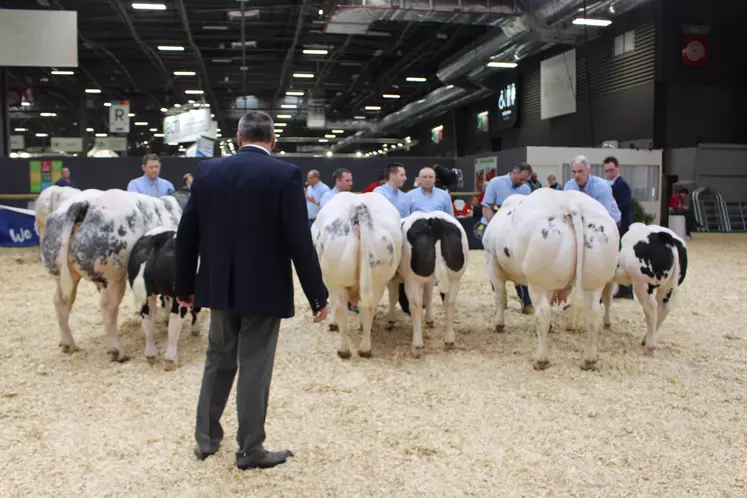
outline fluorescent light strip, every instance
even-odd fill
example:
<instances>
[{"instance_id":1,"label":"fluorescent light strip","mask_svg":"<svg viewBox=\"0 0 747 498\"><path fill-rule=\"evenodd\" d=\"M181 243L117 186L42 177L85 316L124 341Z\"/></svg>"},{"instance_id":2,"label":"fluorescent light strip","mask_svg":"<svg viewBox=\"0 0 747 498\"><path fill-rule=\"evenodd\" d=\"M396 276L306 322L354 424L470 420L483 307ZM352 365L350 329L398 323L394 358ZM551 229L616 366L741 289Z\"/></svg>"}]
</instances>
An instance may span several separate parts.
<instances>
[{"instance_id":1,"label":"fluorescent light strip","mask_svg":"<svg viewBox=\"0 0 747 498\"><path fill-rule=\"evenodd\" d=\"M379 106L365 106L365 108L364 109L368 111L377 111L381 110L381 107Z\"/></svg>"},{"instance_id":2,"label":"fluorescent light strip","mask_svg":"<svg viewBox=\"0 0 747 498\"><path fill-rule=\"evenodd\" d=\"M489 67L498 68L516 68L518 64L513 62L490 62L486 65Z\"/></svg>"},{"instance_id":3,"label":"fluorescent light strip","mask_svg":"<svg viewBox=\"0 0 747 498\"><path fill-rule=\"evenodd\" d=\"M321 143L325 143L329 142L329 140L325 138L326 139L319 139L318 141Z\"/></svg>"},{"instance_id":4,"label":"fluorescent light strip","mask_svg":"<svg viewBox=\"0 0 747 498\"><path fill-rule=\"evenodd\" d=\"M55 70L51 71L52 76L53 75L74 75L74 73L73 71L65 70Z\"/></svg>"},{"instance_id":5,"label":"fluorescent light strip","mask_svg":"<svg viewBox=\"0 0 747 498\"><path fill-rule=\"evenodd\" d=\"M160 133L155 133L153 136L156 138L163 138L164 136L164 134Z\"/></svg>"},{"instance_id":6,"label":"fluorescent light strip","mask_svg":"<svg viewBox=\"0 0 747 498\"><path fill-rule=\"evenodd\" d=\"M337 138L337 136L332 134L329 134L325 135L325 138Z\"/></svg>"},{"instance_id":7,"label":"fluorescent light strip","mask_svg":"<svg viewBox=\"0 0 747 498\"><path fill-rule=\"evenodd\" d=\"M43 112L39 114L41 115L39 116L44 117L55 117L58 115L55 113Z\"/></svg>"},{"instance_id":8,"label":"fluorescent light strip","mask_svg":"<svg viewBox=\"0 0 747 498\"><path fill-rule=\"evenodd\" d=\"M304 78L308 79L310 78L314 78L314 74L312 73L293 73L293 77L295 78L299 78L303 79Z\"/></svg>"},{"instance_id":9,"label":"fluorescent light strip","mask_svg":"<svg viewBox=\"0 0 747 498\"><path fill-rule=\"evenodd\" d=\"M14 132L25 132L29 130L26 128L15 128Z\"/></svg>"},{"instance_id":10,"label":"fluorescent light strip","mask_svg":"<svg viewBox=\"0 0 747 498\"><path fill-rule=\"evenodd\" d=\"M344 130L336 129L330 131L335 134L340 134L344 133Z\"/></svg>"},{"instance_id":11,"label":"fluorescent light strip","mask_svg":"<svg viewBox=\"0 0 747 498\"><path fill-rule=\"evenodd\" d=\"M411 82L424 82L428 80L424 77L408 77L407 76L406 81Z\"/></svg>"},{"instance_id":12,"label":"fluorescent light strip","mask_svg":"<svg viewBox=\"0 0 747 498\"><path fill-rule=\"evenodd\" d=\"M85 89L85 93L92 94L101 94L102 91L99 89Z\"/></svg>"},{"instance_id":13,"label":"fluorescent light strip","mask_svg":"<svg viewBox=\"0 0 747 498\"><path fill-rule=\"evenodd\" d=\"M400 95L396 94L385 94L384 93L383 98L392 99L399 99L400 97Z\"/></svg>"},{"instance_id":14,"label":"fluorescent light strip","mask_svg":"<svg viewBox=\"0 0 747 498\"><path fill-rule=\"evenodd\" d=\"M228 26L214 25L206 25L202 28L206 30L222 31L226 31L229 29Z\"/></svg>"},{"instance_id":15,"label":"fluorescent light strip","mask_svg":"<svg viewBox=\"0 0 747 498\"><path fill-rule=\"evenodd\" d=\"M168 110L167 108L161 108L160 111L165 113L169 111Z\"/></svg>"},{"instance_id":16,"label":"fluorescent light strip","mask_svg":"<svg viewBox=\"0 0 747 498\"><path fill-rule=\"evenodd\" d=\"M203 95L205 91L201 90L185 90L185 92L183 93L190 95Z\"/></svg>"},{"instance_id":17,"label":"fluorescent light strip","mask_svg":"<svg viewBox=\"0 0 747 498\"><path fill-rule=\"evenodd\" d=\"M176 76L195 76L196 74L196 72L192 71L175 71L173 74Z\"/></svg>"},{"instance_id":18,"label":"fluorescent light strip","mask_svg":"<svg viewBox=\"0 0 747 498\"><path fill-rule=\"evenodd\" d=\"M133 9L140 10L162 10L160 11L166 10L166 4L142 3L133 3L132 5Z\"/></svg>"},{"instance_id":19,"label":"fluorescent light strip","mask_svg":"<svg viewBox=\"0 0 747 498\"><path fill-rule=\"evenodd\" d=\"M279 114L275 117L277 117L277 119L291 119L292 117L292 115L288 114Z\"/></svg>"},{"instance_id":20,"label":"fluorescent light strip","mask_svg":"<svg viewBox=\"0 0 747 498\"><path fill-rule=\"evenodd\" d=\"M105 133L96 133L95 136L97 137L104 138L102 137L106 137L109 136Z\"/></svg>"},{"instance_id":21,"label":"fluorescent light strip","mask_svg":"<svg viewBox=\"0 0 747 498\"><path fill-rule=\"evenodd\" d=\"M281 104L281 108L286 109L296 109L297 107L297 105L295 104Z\"/></svg>"},{"instance_id":22,"label":"fluorescent light strip","mask_svg":"<svg viewBox=\"0 0 747 498\"><path fill-rule=\"evenodd\" d=\"M304 49L302 54L311 55L326 55L328 54L328 50L320 49Z\"/></svg>"},{"instance_id":23,"label":"fluorescent light strip","mask_svg":"<svg viewBox=\"0 0 747 498\"><path fill-rule=\"evenodd\" d=\"M147 122L135 122L134 125L137 126L147 126L150 124Z\"/></svg>"},{"instance_id":24,"label":"fluorescent light strip","mask_svg":"<svg viewBox=\"0 0 747 498\"><path fill-rule=\"evenodd\" d=\"M273 125L277 128L278 127L286 127L287 125L287 123L276 123Z\"/></svg>"},{"instance_id":25,"label":"fluorescent light strip","mask_svg":"<svg viewBox=\"0 0 747 498\"><path fill-rule=\"evenodd\" d=\"M183 51L185 50L183 46L158 46L158 50L163 51Z\"/></svg>"},{"instance_id":26,"label":"fluorescent light strip","mask_svg":"<svg viewBox=\"0 0 747 498\"><path fill-rule=\"evenodd\" d=\"M46 133L36 133L35 136L41 138L50 136Z\"/></svg>"},{"instance_id":27,"label":"fluorescent light strip","mask_svg":"<svg viewBox=\"0 0 747 498\"><path fill-rule=\"evenodd\" d=\"M29 102L23 101L22 103L21 101L21 106L29 106L33 105Z\"/></svg>"},{"instance_id":28,"label":"fluorescent light strip","mask_svg":"<svg viewBox=\"0 0 747 498\"><path fill-rule=\"evenodd\" d=\"M135 117L135 113L129 113L128 116L131 117Z\"/></svg>"},{"instance_id":29,"label":"fluorescent light strip","mask_svg":"<svg viewBox=\"0 0 747 498\"><path fill-rule=\"evenodd\" d=\"M605 27L610 25L613 21L601 19L595 19L577 18L573 20L573 25L583 25L590 26Z\"/></svg>"},{"instance_id":30,"label":"fluorescent light strip","mask_svg":"<svg viewBox=\"0 0 747 498\"><path fill-rule=\"evenodd\" d=\"M364 116L354 116L354 119L359 120L364 120L367 118Z\"/></svg>"},{"instance_id":31,"label":"fluorescent light strip","mask_svg":"<svg viewBox=\"0 0 747 498\"><path fill-rule=\"evenodd\" d=\"M303 96L305 92L301 91L286 91L286 95L289 96Z\"/></svg>"},{"instance_id":32,"label":"fluorescent light strip","mask_svg":"<svg viewBox=\"0 0 747 498\"><path fill-rule=\"evenodd\" d=\"M86 132L94 132L94 128L86 128Z\"/></svg>"}]
</instances>

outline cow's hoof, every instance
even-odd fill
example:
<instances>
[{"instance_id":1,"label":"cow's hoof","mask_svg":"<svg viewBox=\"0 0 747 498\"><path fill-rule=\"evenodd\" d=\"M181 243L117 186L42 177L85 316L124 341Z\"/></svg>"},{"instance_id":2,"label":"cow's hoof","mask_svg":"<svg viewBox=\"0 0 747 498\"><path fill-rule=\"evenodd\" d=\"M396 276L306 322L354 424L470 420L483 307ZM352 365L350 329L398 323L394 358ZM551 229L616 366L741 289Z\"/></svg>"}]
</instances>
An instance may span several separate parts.
<instances>
[{"instance_id":1,"label":"cow's hoof","mask_svg":"<svg viewBox=\"0 0 747 498\"><path fill-rule=\"evenodd\" d=\"M455 346L454 342L445 342L444 344L444 348L447 350L453 350Z\"/></svg>"},{"instance_id":2,"label":"cow's hoof","mask_svg":"<svg viewBox=\"0 0 747 498\"><path fill-rule=\"evenodd\" d=\"M522 313L526 315L534 314L535 312L535 310L533 306L526 306L522 308Z\"/></svg>"},{"instance_id":3,"label":"cow's hoof","mask_svg":"<svg viewBox=\"0 0 747 498\"><path fill-rule=\"evenodd\" d=\"M550 363L549 360L535 360L534 365L534 369L540 371L545 370L549 367Z\"/></svg>"},{"instance_id":4,"label":"cow's hoof","mask_svg":"<svg viewBox=\"0 0 747 498\"><path fill-rule=\"evenodd\" d=\"M174 360L165 360L164 363L164 370L167 371L172 371L176 370L178 366L176 361Z\"/></svg>"},{"instance_id":5,"label":"cow's hoof","mask_svg":"<svg viewBox=\"0 0 747 498\"><path fill-rule=\"evenodd\" d=\"M495 325L495 330L497 333L501 333L505 331L505 325L503 324L497 324L499 325Z\"/></svg>"},{"instance_id":6,"label":"cow's hoof","mask_svg":"<svg viewBox=\"0 0 747 498\"><path fill-rule=\"evenodd\" d=\"M60 343L59 346L62 352L68 354L72 354L76 349L75 347L68 344L66 344Z\"/></svg>"},{"instance_id":7,"label":"cow's hoof","mask_svg":"<svg viewBox=\"0 0 747 498\"><path fill-rule=\"evenodd\" d=\"M598 370L597 364L597 360L585 360L583 365L581 367L582 370L587 371L594 371Z\"/></svg>"},{"instance_id":8,"label":"cow's hoof","mask_svg":"<svg viewBox=\"0 0 747 498\"><path fill-rule=\"evenodd\" d=\"M155 364L156 360L155 356L146 356L146 361L147 359L148 364L153 365Z\"/></svg>"},{"instance_id":9,"label":"cow's hoof","mask_svg":"<svg viewBox=\"0 0 747 498\"><path fill-rule=\"evenodd\" d=\"M127 362L130 358L123 353L115 349L111 349L107 351L107 352L110 357L110 360L113 361L121 363Z\"/></svg>"},{"instance_id":10,"label":"cow's hoof","mask_svg":"<svg viewBox=\"0 0 747 498\"><path fill-rule=\"evenodd\" d=\"M338 326L336 323L330 323L328 327L329 331L333 331L334 332L339 331L339 327Z\"/></svg>"},{"instance_id":11,"label":"cow's hoof","mask_svg":"<svg viewBox=\"0 0 747 498\"><path fill-rule=\"evenodd\" d=\"M338 350L338 356L342 359L349 359L351 356L351 354L349 350L347 351Z\"/></svg>"},{"instance_id":12,"label":"cow's hoof","mask_svg":"<svg viewBox=\"0 0 747 498\"><path fill-rule=\"evenodd\" d=\"M613 324L610 323L604 323L604 328L607 329L611 329L611 325Z\"/></svg>"},{"instance_id":13,"label":"cow's hoof","mask_svg":"<svg viewBox=\"0 0 747 498\"><path fill-rule=\"evenodd\" d=\"M371 358L372 356L372 351L370 350L368 351L359 351L358 353L360 357L365 358Z\"/></svg>"},{"instance_id":14,"label":"cow's hoof","mask_svg":"<svg viewBox=\"0 0 747 498\"><path fill-rule=\"evenodd\" d=\"M415 359L419 359L423 357L424 350L424 346L414 346L411 353L413 358Z\"/></svg>"},{"instance_id":15,"label":"cow's hoof","mask_svg":"<svg viewBox=\"0 0 747 498\"><path fill-rule=\"evenodd\" d=\"M645 346L646 344L646 337L644 337L641 342L640 344L641 346Z\"/></svg>"},{"instance_id":16,"label":"cow's hoof","mask_svg":"<svg viewBox=\"0 0 747 498\"><path fill-rule=\"evenodd\" d=\"M395 322L388 322L387 325L385 325L384 329L387 331L392 331L395 327Z\"/></svg>"},{"instance_id":17,"label":"cow's hoof","mask_svg":"<svg viewBox=\"0 0 747 498\"><path fill-rule=\"evenodd\" d=\"M646 348L643 353L644 356L650 357L654 357L655 355L655 347L646 347Z\"/></svg>"},{"instance_id":18,"label":"cow's hoof","mask_svg":"<svg viewBox=\"0 0 747 498\"><path fill-rule=\"evenodd\" d=\"M434 328L434 321L426 321L425 325L427 329L428 328Z\"/></svg>"}]
</instances>

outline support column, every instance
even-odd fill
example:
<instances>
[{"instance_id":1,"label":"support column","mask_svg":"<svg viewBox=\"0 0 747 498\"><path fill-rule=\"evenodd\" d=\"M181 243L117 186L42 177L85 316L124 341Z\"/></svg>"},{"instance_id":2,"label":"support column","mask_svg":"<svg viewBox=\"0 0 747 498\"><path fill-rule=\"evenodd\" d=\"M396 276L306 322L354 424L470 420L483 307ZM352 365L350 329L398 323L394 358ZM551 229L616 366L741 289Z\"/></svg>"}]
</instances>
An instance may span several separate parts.
<instances>
[{"instance_id":1,"label":"support column","mask_svg":"<svg viewBox=\"0 0 747 498\"><path fill-rule=\"evenodd\" d=\"M7 77L7 68L0 67L0 158L8 158L10 151L10 129L8 92Z\"/></svg>"},{"instance_id":2,"label":"support column","mask_svg":"<svg viewBox=\"0 0 747 498\"><path fill-rule=\"evenodd\" d=\"M88 128L87 121L87 104L88 96L83 88L81 91L79 98L80 102L79 116L78 120L79 126L79 135L82 139L82 150L79 151L82 157L86 157L88 150L88 144L90 133L85 130Z\"/></svg>"}]
</instances>

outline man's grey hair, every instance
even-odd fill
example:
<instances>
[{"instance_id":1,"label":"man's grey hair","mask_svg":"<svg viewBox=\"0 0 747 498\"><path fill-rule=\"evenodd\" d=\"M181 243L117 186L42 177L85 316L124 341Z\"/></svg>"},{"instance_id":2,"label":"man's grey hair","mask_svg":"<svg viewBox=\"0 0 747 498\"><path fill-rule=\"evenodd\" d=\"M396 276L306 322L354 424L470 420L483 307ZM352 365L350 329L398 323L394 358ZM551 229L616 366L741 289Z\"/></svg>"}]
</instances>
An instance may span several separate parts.
<instances>
[{"instance_id":1,"label":"man's grey hair","mask_svg":"<svg viewBox=\"0 0 747 498\"><path fill-rule=\"evenodd\" d=\"M310 176L313 178L321 178L318 170L310 170L308 174Z\"/></svg>"},{"instance_id":2,"label":"man's grey hair","mask_svg":"<svg viewBox=\"0 0 747 498\"><path fill-rule=\"evenodd\" d=\"M590 169L591 165L589 160L586 156L582 155L576 155L571 161L571 167L575 164L584 164L585 168L586 169Z\"/></svg>"},{"instance_id":3,"label":"man's grey hair","mask_svg":"<svg viewBox=\"0 0 747 498\"><path fill-rule=\"evenodd\" d=\"M261 111L249 111L242 116L238 124L238 131L243 141L253 143L271 143L274 135L274 123L270 115Z\"/></svg>"}]
</instances>

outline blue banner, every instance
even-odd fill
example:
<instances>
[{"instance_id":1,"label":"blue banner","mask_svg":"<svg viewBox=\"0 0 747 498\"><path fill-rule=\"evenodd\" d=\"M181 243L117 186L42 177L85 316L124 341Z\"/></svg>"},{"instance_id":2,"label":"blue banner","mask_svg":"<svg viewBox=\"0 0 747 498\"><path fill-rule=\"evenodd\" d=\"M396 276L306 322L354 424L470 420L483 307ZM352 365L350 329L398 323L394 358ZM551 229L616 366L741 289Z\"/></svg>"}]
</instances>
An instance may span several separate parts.
<instances>
[{"instance_id":1,"label":"blue banner","mask_svg":"<svg viewBox=\"0 0 747 498\"><path fill-rule=\"evenodd\" d=\"M38 246L40 242L35 224L35 214L33 210L22 209L5 206L0 205L0 247L19 247Z\"/></svg>"}]
</instances>

